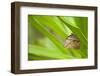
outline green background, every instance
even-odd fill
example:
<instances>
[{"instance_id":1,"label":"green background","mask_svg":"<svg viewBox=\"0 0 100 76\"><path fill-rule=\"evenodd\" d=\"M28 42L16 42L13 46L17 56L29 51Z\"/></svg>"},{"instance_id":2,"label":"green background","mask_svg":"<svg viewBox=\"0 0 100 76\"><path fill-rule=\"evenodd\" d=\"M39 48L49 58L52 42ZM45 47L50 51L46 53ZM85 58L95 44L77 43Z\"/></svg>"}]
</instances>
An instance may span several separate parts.
<instances>
[{"instance_id":1,"label":"green background","mask_svg":"<svg viewBox=\"0 0 100 76\"><path fill-rule=\"evenodd\" d=\"M54 16L38 15L28 15L28 60L47 60L64 59L78 59L87 58L88 56L88 17L83 17L67 16ZM80 49L70 49L64 48L64 43L67 37L72 34L72 33L76 35L80 40Z\"/></svg>"}]
</instances>

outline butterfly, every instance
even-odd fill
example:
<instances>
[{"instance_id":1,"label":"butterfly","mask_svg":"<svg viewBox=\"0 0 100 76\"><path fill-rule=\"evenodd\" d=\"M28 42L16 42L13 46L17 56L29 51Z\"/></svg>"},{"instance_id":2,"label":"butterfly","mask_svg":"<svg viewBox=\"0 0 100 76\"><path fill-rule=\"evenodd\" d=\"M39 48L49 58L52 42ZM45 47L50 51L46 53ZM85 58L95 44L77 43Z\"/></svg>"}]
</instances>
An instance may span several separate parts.
<instances>
[{"instance_id":1,"label":"butterfly","mask_svg":"<svg viewBox=\"0 0 100 76\"><path fill-rule=\"evenodd\" d=\"M66 48L68 48L73 49L71 48L75 49L79 49L80 47L80 41L78 37L76 35L72 34L71 35L70 34L66 40L65 39L64 46Z\"/></svg>"}]
</instances>

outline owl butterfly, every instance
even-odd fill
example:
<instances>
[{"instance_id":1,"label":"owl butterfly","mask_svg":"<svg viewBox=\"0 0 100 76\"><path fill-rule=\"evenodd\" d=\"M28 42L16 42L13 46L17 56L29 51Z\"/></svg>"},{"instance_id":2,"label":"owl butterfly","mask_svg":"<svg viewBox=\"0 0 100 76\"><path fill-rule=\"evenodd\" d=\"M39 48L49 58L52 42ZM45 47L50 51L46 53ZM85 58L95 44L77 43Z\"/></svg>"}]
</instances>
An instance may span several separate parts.
<instances>
[{"instance_id":1,"label":"owl butterfly","mask_svg":"<svg viewBox=\"0 0 100 76\"><path fill-rule=\"evenodd\" d=\"M71 48L75 49L79 49L80 47L80 42L79 38L78 38L73 34L72 34L69 36L68 37L65 41L64 46L66 48L70 48L71 50Z\"/></svg>"}]
</instances>

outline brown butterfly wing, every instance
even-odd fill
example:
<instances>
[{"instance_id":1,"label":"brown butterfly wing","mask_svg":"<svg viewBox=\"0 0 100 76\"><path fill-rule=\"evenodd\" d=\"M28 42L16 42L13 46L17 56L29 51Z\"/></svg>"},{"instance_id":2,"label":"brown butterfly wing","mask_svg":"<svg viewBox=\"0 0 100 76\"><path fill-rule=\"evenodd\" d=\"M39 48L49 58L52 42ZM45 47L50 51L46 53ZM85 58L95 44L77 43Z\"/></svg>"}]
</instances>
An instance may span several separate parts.
<instances>
[{"instance_id":1,"label":"brown butterfly wing","mask_svg":"<svg viewBox=\"0 0 100 76\"><path fill-rule=\"evenodd\" d=\"M79 49L80 47L80 41L75 40L71 40L67 39L64 44L65 49L66 48L70 48Z\"/></svg>"}]
</instances>

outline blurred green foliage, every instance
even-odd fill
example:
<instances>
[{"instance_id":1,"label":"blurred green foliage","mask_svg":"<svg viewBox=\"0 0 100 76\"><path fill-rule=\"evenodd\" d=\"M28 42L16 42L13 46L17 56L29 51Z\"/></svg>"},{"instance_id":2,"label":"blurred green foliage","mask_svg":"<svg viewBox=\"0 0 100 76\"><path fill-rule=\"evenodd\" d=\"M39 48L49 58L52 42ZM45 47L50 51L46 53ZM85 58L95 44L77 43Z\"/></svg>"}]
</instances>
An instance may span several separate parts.
<instances>
[{"instance_id":1,"label":"blurred green foliage","mask_svg":"<svg viewBox=\"0 0 100 76\"><path fill-rule=\"evenodd\" d=\"M44 60L61 59L74 59L87 58L88 56L88 50L87 52L88 48L88 18L86 17L82 17L66 16L53 16L37 15L28 15L28 60ZM80 40L80 49L72 49L64 48L64 42L68 36L72 34L72 33L76 35Z\"/></svg>"}]
</instances>

